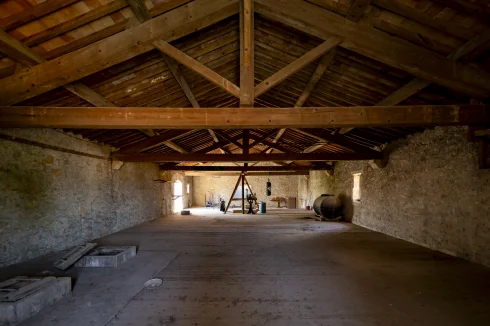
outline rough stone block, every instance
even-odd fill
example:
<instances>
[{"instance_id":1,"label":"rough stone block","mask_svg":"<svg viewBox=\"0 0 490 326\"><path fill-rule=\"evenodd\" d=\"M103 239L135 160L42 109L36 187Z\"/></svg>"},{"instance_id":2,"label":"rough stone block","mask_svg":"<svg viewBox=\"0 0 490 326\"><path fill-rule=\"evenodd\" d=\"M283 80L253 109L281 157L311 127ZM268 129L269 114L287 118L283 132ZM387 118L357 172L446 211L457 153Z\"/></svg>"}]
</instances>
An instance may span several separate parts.
<instances>
[{"instance_id":1,"label":"rough stone block","mask_svg":"<svg viewBox=\"0 0 490 326\"><path fill-rule=\"evenodd\" d=\"M114 247L101 247L97 248L79 260L75 265L77 267L116 267L128 260L136 255L136 246Z\"/></svg>"},{"instance_id":2,"label":"rough stone block","mask_svg":"<svg viewBox=\"0 0 490 326\"><path fill-rule=\"evenodd\" d=\"M15 325L36 314L46 306L56 302L71 291L71 278L67 277L31 277L19 276L0 283L0 325Z\"/></svg>"}]
</instances>

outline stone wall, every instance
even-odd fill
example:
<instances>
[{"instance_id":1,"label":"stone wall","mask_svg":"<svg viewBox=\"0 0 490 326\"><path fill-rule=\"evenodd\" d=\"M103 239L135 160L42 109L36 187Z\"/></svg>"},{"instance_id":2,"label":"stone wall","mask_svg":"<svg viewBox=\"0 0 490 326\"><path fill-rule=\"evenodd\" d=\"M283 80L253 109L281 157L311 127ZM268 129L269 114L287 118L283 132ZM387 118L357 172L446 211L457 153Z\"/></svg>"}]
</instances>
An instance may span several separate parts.
<instances>
[{"instance_id":1,"label":"stone wall","mask_svg":"<svg viewBox=\"0 0 490 326\"><path fill-rule=\"evenodd\" d=\"M202 176L194 178L194 195L195 205L203 207L205 204L205 198L217 203L219 198L223 198L227 203L239 176ZM269 201L273 197L298 197L298 180L296 176L271 176L270 179L272 186L272 196L266 196L266 188L267 176L248 176L247 179L254 193L257 193L257 197L258 201L265 201L268 207L277 207L277 203ZM234 205L241 206L241 202L237 201ZM281 204L285 206L285 202Z\"/></svg>"},{"instance_id":2,"label":"stone wall","mask_svg":"<svg viewBox=\"0 0 490 326\"><path fill-rule=\"evenodd\" d=\"M91 157L49 149L7 140L0 140L0 239L0 266L5 266L33 258L54 251L65 249L167 214L165 203L162 199L171 196L162 183L153 182L158 178L158 167L151 163L125 163L118 170L112 169L111 163L108 159L111 149L56 130L46 129L2 129L2 133L95 156Z\"/></svg>"},{"instance_id":3,"label":"stone wall","mask_svg":"<svg viewBox=\"0 0 490 326\"><path fill-rule=\"evenodd\" d=\"M309 183L314 193L327 192L345 196L348 205L347 214L355 224L456 256L490 266L490 170L479 170L477 159L477 145L467 141L467 129L463 127L440 127L409 137L405 142L400 142L395 150L391 153L388 166L382 169L375 169L366 162L341 162L336 165L334 178L319 172L311 173ZM352 204L351 200L353 183L353 173L361 172L361 202Z\"/></svg>"}]
</instances>

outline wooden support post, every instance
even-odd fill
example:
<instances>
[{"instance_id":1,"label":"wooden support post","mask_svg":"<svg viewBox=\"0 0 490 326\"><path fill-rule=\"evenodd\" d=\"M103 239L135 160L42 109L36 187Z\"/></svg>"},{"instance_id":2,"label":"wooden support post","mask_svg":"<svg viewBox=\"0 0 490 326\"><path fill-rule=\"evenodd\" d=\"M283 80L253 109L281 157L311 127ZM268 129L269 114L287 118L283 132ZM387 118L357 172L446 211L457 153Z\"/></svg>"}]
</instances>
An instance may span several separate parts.
<instances>
[{"instance_id":1,"label":"wooden support post","mask_svg":"<svg viewBox=\"0 0 490 326\"><path fill-rule=\"evenodd\" d=\"M241 178L242 174L241 173L238 177L237 182L232 192L229 200L225 210L224 213L225 214L226 214L233 199L233 197L240 183Z\"/></svg>"},{"instance_id":2,"label":"wooden support post","mask_svg":"<svg viewBox=\"0 0 490 326\"><path fill-rule=\"evenodd\" d=\"M241 177L242 196L242 214L246 213L245 212L245 205L244 182L245 177L244 172L242 172Z\"/></svg>"},{"instance_id":3,"label":"wooden support post","mask_svg":"<svg viewBox=\"0 0 490 326\"><path fill-rule=\"evenodd\" d=\"M240 21L240 107L254 107L254 17L253 0L241 0Z\"/></svg>"}]
</instances>

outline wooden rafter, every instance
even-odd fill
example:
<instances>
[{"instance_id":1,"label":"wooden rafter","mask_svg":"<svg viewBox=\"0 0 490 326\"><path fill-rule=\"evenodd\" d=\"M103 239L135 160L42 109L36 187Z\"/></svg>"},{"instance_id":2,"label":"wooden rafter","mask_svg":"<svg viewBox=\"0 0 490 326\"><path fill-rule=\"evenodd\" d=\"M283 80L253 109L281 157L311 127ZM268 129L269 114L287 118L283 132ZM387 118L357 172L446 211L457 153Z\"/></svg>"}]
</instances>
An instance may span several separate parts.
<instances>
[{"instance_id":1,"label":"wooden rafter","mask_svg":"<svg viewBox=\"0 0 490 326\"><path fill-rule=\"evenodd\" d=\"M164 59L172 74L179 84L187 98L191 104L195 108L200 108L200 106L192 91L180 69L177 63L171 58L165 55L164 54ZM215 134L211 129L207 129L210 135L217 144L219 141ZM224 152L223 148L219 147L222 152Z\"/></svg>"},{"instance_id":2,"label":"wooden rafter","mask_svg":"<svg viewBox=\"0 0 490 326\"><path fill-rule=\"evenodd\" d=\"M152 16L150 12L146 6L144 2L144 0L126 0L130 6L134 14L140 22L144 22L149 20L153 17Z\"/></svg>"},{"instance_id":3,"label":"wooden rafter","mask_svg":"<svg viewBox=\"0 0 490 326\"><path fill-rule=\"evenodd\" d=\"M28 67L33 67L46 61L44 59L22 43L5 32L0 30L0 51L21 62ZM80 82L75 82L64 85L65 89L97 107L114 107L115 105L85 85Z\"/></svg>"},{"instance_id":4,"label":"wooden rafter","mask_svg":"<svg viewBox=\"0 0 490 326\"><path fill-rule=\"evenodd\" d=\"M334 48L342 42L342 39L338 37L331 37L326 41L321 44L294 61L259 84L255 87L254 92L254 96L257 97L289 77L301 69L308 64L312 62L320 57L327 52Z\"/></svg>"},{"instance_id":5,"label":"wooden rafter","mask_svg":"<svg viewBox=\"0 0 490 326\"><path fill-rule=\"evenodd\" d=\"M117 152L122 153L136 153L153 148L163 143L185 135L189 133L194 132L189 130L170 130L155 136L122 148Z\"/></svg>"},{"instance_id":6,"label":"wooden rafter","mask_svg":"<svg viewBox=\"0 0 490 326\"><path fill-rule=\"evenodd\" d=\"M301 107L310 95L314 89L316 85L323 75L335 56L336 52L335 48L323 56L316 68L316 69L312 75L310 80L295 104L295 107Z\"/></svg>"},{"instance_id":7,"label":"wooden rafter","mask_svg":"<svg viewBox=\"0 0 490 326\"><path fill-rule=\"evenodd\" d=\"M197 73L201 76L232 95L236 97L240 97L240 91L239 87L206 66L201 63L173 46L167 42L162 40L158 40L152 43L156 48L165 54L171 57L193 71Z\"/></svg>"},{"instance_id":8,"label":"wooden rafter","mask_svg":"<svg viewBox=\"0 0 490 326\"><path fill-rule=\"evenodd\" d=\"M241 0L240 21L240 106L246 107L250 107L254 105L254 15L253 0Z\"/></svg>"},{"instance_id":9,"label":"wooden rafter","mask_svg":"<svg viewBox=\"0 0 490 326\"><path fill-rule=\"evenodd\" d=\"M397 105L407 99L414 95L423 89L429 86L432 82L424 79L415 78L375 105L383 106ZM459 48L453 53L448 56L451 59L457 61L474 51L476 51L490 41L490 30L487 30L469 41ZM338 132L341 134L345 134L353 130L355 128L343 128Z\"/></svg>"},{"instance_id":10,"label":"wooden rafter","mask_svg":"<svg viewBox=\"0 0 490 326\"><path fill-rule=\"evenodd\" d=\"M276 130L272 130L272 131L265 133L257 139L256 138L252 144L250 144L250 148L253 148L259 144L263 141L270 137L276 133Z\"/></svg>"},{"instance_id":11,"label":"wooden rafter","mask_svg":"<svg viewBox=\"0 0 490 326\"><path fill-rule=\"evenodd\" d=\"M316 144L315 144L311 146L310 146L303 151L303 153L312 153L323 147L326 143L318 143Z\"/></svg>"},{"instance_id":12,"label":"wooden rafter","mask_svg":"<svg viewBox=\"0 0 490 326\"><path fill-rule=\"evenodd\" d=\"M367 127L421 126L486 124L490 122L490 106L484 105L423 105L419 106L380 106L296 108L259 108L260 114L253 108L174 108L126 107L120 108L94 107L73 107L67 108L27 106L17 106L13 111L11 107L0 107L0 127L24 127L81 128L104 129L180 129L185 128L206 129L287 128L322 128Z\"/></svg>"},{"instance_id":13,"label":"wooden rafter","mask_svg":"<svg viewBox=\"0 0 490 326\"><path fill-rule=\"evenodd\" d=\"M368 7L372 0L353 0L353 2L350 7L346 17L349 20L354 22L358 22Z\"/></svg>"},{"instance_id":14,"label":"wooden rafter","mask_svg":"<svg viewBox=\"0 0 490 326\"><path fill-rule=\"evenodd\" d=\"M302 134L316 139L323 142L329 143L333 143L354 151L357 153L370 153L376 151L368 147L362 146L355 143L350 140L344 136L338 135L333 135L324 129L301 129L293 128L292 130Z\"/></svg>"},{"instance_id":15,"label":"wooden rafter","mask_svg":"<svg viewBox=\"0 0 490 326\"><path fill-rule=\"evenodd\" d=\"M438 54L401 39L393 37L389 34L369 26L363 25L346 20L340 16L307 2L299 0L255 0L256 12L266 17L288 25L309 34L325 39L331 38L332 34L345 38L340 46L407 72L423 79L429 80L458 91L464 92L477 98L484 98L490 95L490 74L468 65L455 65L451 59L442 57Z\"/></svg>"},{"instance_id":16,"label":"wooden rafter","mask_svg":"<svg viewBox=\"0 0 490 326\"><path fill-rule=\"evenodd\" d=\"M244 136L241 136L238 138L228 136L228 135L220 130L214 130L214 131L217 135L221 137L227 141L233 144L239 148L243 150L243 146L237 140L243 137Z\"/></svg>"},{"instance_id":17,"label":"wooden rafter","mask_svg":"<svg viewBox=\"0 0 490 326\"><path fill-rule=\"evenodd\" d=\"M187 154L159 153L146 153L120 154L115 152L112 157L120 161L135 162L221 162L244 162L267 161L329 161L352 160L368 160L381 158L381 153L373 153L369 155L354 153L322 153L318 154L312 153L264 154L197 154L193 153Z\"/></svg>"},{"instance_id":18,"label":"wooden rafter","mask_svg":"<svg viewBox=\"0 0 490 326\"><path fill-rule=\"evenodd\" d=\"M153 49L153 42L158 39L172 41L206 27L238 13L239 9L238 0L197 0L158 16L144 23L86 46L78 50L69 53L50 61L45 62L32 68L21 71L0 81L0 105L10 105L43 93L129 59Z\"/></svg>"},{"instance_id":19,"label":"wooden rafter","mask_svg":"<svg viewBox=\"0 0 490 326\"><path fill-rule=\"evenodd\" d=\"M284 147L279 143L272 143L267 141L263 139L261 142L262 143L267 146L273 149L275 149L284 153L292 153L290 150ZM256 135L251 135L250 139L251 138L254 139L256 141L260 139L261 138L254 136Z\"/></svg>"},{"instance_id":20,"label":"wooden rafter","mask_svg":"<svg viewBox=\"0 0 490 326\"><path fill-rule=\"evenodd\" d=\"M7 57L0 59L0 78L3 78L7 76L11 75L15 72L17 65L15 61Z\"/></svg>"}]
</instances>

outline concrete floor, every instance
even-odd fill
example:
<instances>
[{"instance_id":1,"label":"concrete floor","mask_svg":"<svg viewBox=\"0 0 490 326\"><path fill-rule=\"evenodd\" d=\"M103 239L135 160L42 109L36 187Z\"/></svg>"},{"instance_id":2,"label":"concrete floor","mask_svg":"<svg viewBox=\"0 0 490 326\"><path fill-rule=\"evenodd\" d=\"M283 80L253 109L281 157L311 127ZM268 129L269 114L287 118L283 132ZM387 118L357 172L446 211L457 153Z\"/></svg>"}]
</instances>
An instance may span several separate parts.
<instances>
[{"instance_id":1,"label":"concrete floor","mask_svg":"<svg viewBox=\"0 0 490 326\"><path fill-rule=\"evenodd\" d=\"M366 325L490 325L490 269L436 252L346 223L320 222L304 217L313 216L310 212L290 210L275 210L264 216L223 215L215 210L201 209L192 211L194 215L165 217L100 239L99 243L115 245L139 245L139 252L135 258L116 269L72 268L67 272L77 279L71 296L46 309L21 325L115 325L119 326L170 325ZM2 277L39 268L57 257L47 259L2 270ZM143 283L153 277L161 278L164 284L156 290L143 289Z\"/></svg>"}]
</instances>

